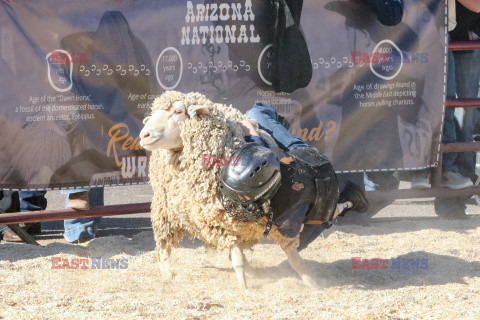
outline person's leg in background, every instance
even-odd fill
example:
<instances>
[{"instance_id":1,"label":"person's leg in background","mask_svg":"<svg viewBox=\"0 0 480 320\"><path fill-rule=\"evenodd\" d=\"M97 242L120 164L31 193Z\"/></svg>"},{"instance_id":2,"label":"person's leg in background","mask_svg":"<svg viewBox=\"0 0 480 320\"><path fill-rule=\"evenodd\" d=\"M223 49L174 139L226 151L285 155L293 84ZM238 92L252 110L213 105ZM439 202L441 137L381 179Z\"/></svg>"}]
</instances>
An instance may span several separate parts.
<instances>
[{"instance_id":1,"label":"person's leg in background","mask_svg":"<svg viewBox=\"0 0 480 320\"><path fill-rule=\"evenodd\" d=\"M448 187L467 186L473 184L469 178L463 176L459 173L459 169L456 164L457 153L444 153L442 163L442 186ZM434 203L435 211L438 216L450 218L466 218L466 202L469 197L454 197L444 198L436 197ZM447 90L447 98L456 98L456 91L461 85L456 86L456 78L459 74L461 81L464 85L471 81L460 75L456 70L456 65L453 53L449 50L448 57ZM457 126L460 127L455 122L455 109L446 109L445 113L442 143L450 143L457 142ZM465 69L465 63L459 63L459 67Z\"/></svg>"},{"instance_id":2,"label":"person's leg in background","mask_svg":"<svg viewBox=\"0 0 480 320\"><path fill-rule=\"evenodd\" d=\"M47 200L45 197L46 191L19 191L18 195L20 202L20 211L23 212L45 210L47 206ZM29 234L33 235L37 235L41 233L41 222L35 223L29 223L22 225ZM23 240L11 230L7 228L8 230L4 231L3 236L4 241L11 242L23 242Z\"/></svg>"},{"instance_id":3,"label":"person's leg in background","mask_svg":"<svg viewBox=\"0 0 480 320\"><path fill-rule=\"evenodd\" d=\"M90 189L88 188L79 188L75 189L67 190L62 190L62 194L67 194L67 197L66 208L76 209L77 210L88 210L90 207L89 202L89 198L88 193Z\"/></svg>"},{"instance_id":4,"label":"person's leg in background","mask_svg":"<svg viewBox=\"0 0 480 320\"><path fill-rule=\"evenodd\" d=\"M445 111L443 133L442 143L451 143L456 142L456 132L455 128L454 115L454 109L450 109L446 108ZM456 98L455 71L455 64L453 54L450 50L448 56L447 91L447 98ZM454 162L456 157L456 153L444 153L442 161L442 171L458 171L458 168L454 167Z\"/></svg>"},{"instance_id":5,"label":"person's leg in background","mask_svg":"<svg viewBox=\"0 0 480 320\"><path fill-rule=\"evenodd\" d=\"M431 188L430 175L430 168L426 169L412 171L413 177L412 175L411 182L411 188L414 189L426 189Z\"/></svg>"},{"instance_id":6,"label":"person's leg in background","mask_svg":"<svg viewBox=\"0 0 480 320\"><path fill-rule=\"evenodd\" d=\"M462 51L460 52L454 52L455 66L456 91L458 98L478 98L480 74L480 51ZM464 142L472 142L475 123L476 121L476 108L465 108L461 109L457 108L455 114L458 121L457 134L457 141ZM476 156L475 152L458 153L455 160L455 164L462 175L469 178L475 183L476 178L475 173Z\"/></svg>"},{"instance_id":7,"label":"person's leg in background","mask_svg":"<svg viewBox=\"0 0 480 320\"><path fill-rule=\"evenodd\" d=\"M395 172L367 172L364 177L365 191L376 191L396 190L399 188L400 182L398 178L396 177ZM370 208L367 213L369 217L372 217L382 209L394 202L395 199L387 199L383 201L370 202Z\"/></svg>"},{"instance_id":8,"label":"person's leg in background","mask_svg":"<svg viewBox=\"0 0 480 320\"><path fill-rule=\"evenodd\" d=\"M455 59L459 57L449 51L448 58L447 91L447 98L456 98L458 90L462 85L461 93L465 93L465 91L471 91L466 77L470 72L464 67L468 65L463 58L461 63L457 65ZM444 153L442 163L442 186L455 189L464 188L473 185L472 181L460 173L457 164L457 157L460 155L456 153ZM455 123L455 109L446 109L444 121L443 136L442 143L448 143L461 142L457 126ZM469 141L473 141L473 127L471 131L472 136ZM457 66L462 68L457 71Z\"/></svg>"},{"instance_id":9,"label":"person's leg in background","mask_svg":"<svg viewBox=\"0 0 480 320\"><path fill-rule=\"evenodd\" d=\"M64 220L64 228L65 230L64 237L67 242L76 242L81 243L95 238L96 227L101 219L102 218L99 217L95 218L81 218ZM87 192L89 205L93 207L100 206L104 206L104 187L97 187L99 188L65 190L61 192L69 195L66 200L65 207L69 209L69 199L71 194L82 192Z\"/></svg>"},{"instance_id":10,"label":"person's leg in background","mask_svg":"<svg viewBox=\"0 0 480 320\"><path fill-rule=\"evenodd\" d=\"M476 118L476 112L475 108L457 108L455 111L457 142L473 142L473 134ZM463 152L461 153L457 153L457 156L455 160L455 165L458 169L459 173L463 176L471 179L473 183L478 179L475 173L476 157L476 152Z\"/></svg>"}]
</instances>

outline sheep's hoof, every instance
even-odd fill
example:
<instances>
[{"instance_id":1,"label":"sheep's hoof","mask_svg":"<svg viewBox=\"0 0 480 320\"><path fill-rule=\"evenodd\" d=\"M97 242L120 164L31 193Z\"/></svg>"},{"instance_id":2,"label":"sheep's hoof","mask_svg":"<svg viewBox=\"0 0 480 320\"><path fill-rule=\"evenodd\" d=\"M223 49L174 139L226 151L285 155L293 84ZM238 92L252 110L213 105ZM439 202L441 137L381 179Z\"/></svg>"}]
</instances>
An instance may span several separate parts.
<instances>
[{"instance_id":1,"label":"sheep's hoof","mask_svg":"<svg viewBox=\"0 0 480 320\"><path fill-rule=\"evenodd\" d=\"M161 275L162 279L166 281L170 281L173 280L176 275L177 274L173 272L168 270L162 270Z\"/></svg>"},{"instance_id":2,"label":"sheep's hoof","mask_svg":"<svg viewBox=\"0 0 480 320\"><path fill-rule=\"evenodd\" d=\"M244 292L247 291L248 288L247 287L246 283L240 283L239 281L239 287L240 291Z\"/></svg>"},{"instance_id":3,"label":"sheep's hoof","mask_svg":"<svg viewBox=\"0 0 480 320\"><path fill-rule=\"evenodd\" d=\"M319 287L314 279L308 275L303 275L302 278L303 281L309 288L317 290L321 288Z\"/></svg>"}]
</instances>

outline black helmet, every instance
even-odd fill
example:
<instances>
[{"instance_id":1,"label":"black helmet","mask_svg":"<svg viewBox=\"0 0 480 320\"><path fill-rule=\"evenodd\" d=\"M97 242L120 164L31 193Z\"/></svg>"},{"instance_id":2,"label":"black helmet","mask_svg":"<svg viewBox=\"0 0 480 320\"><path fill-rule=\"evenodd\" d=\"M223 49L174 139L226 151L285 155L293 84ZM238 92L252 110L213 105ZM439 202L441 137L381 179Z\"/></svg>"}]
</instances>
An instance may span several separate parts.
<instances>
[{"instance_id":1,"label":"black helmet","mask_svg":"<svg viewBox=\"0 0 480 320\"><path fill-rule=\"evenodd\" d=\"M256 143L246 143L239 148L234 152L228 165L223 168L220 177L220 191L233 201L239 201L245 203L255 202L258 201L262 202L271 198L276 193L281 182L279 159L271 150Z\"/></svg>"},{"instance_id":2,"label":"black helmet","mask_svg":"<svg viewBox=\"0 0 480 320\"><path fill-rule=\"evenodd\" d=\"M261 204L272 198L275 194L280 186L281 182L280 165L277 156L271 150L256 143L246 143L239 148L234 152L228 165L222 169L220 176L219 189L219 197L228 213L235 218L244 221L252 221L257 220L260 216L265 214L261 209ZM230 211L243 211L243 216L239 217L237 212L233 213Z\"/></svg>"}]
</instances>

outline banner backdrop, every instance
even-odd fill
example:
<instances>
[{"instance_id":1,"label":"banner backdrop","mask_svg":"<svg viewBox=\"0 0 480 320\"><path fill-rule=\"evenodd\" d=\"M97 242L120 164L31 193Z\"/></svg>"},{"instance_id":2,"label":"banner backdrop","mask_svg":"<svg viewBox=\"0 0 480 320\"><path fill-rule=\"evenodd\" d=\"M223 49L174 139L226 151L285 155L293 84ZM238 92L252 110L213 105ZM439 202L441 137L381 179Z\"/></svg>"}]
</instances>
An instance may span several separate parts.
<instances>
[{"instance_id":1,"label":"banner backdrop","mask_svg":"<svg viewBox=\"0 0 480 320\"><path fill-rule=\"evenodd\" d=\"M417 169L432 166L437 160L445 92L444 83L446 52L445 2L437 0L345 0L245 0L231 1L209 0L81 0L16 0L12 2L0 0L0 188L33 189L144 183L148 180L148 155L139 145L138 135L152 100L166 90L200 91L214 101L231 104L245 113L257 100L273 105L290 123L290 131L330 157L337 171Z\"/></svg>"}]
</instances>

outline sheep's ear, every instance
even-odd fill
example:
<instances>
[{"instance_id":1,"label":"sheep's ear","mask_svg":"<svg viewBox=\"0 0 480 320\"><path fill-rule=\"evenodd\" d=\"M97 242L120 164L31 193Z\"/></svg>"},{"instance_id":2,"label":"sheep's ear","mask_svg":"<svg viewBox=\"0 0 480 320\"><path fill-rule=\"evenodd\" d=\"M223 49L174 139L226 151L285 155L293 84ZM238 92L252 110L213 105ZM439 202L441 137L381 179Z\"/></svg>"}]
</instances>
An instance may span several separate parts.
<instances>
[{"instance_id":1,"label":"sheep's ear","mask_svg":"<svg viewBox=\"0 0 480 320\"><path fill-rule=\"evenodd\" d=\"M149 121L151 117L149 116L143 119L143 124L145 124Z\"/></svg>"},{"instance_id":2,"label":"sheep's ear","mask_svg":"<svg viewBox=\"0 0 480 320\"><path fill-rule=\"evenodd\" d=\"M209 109L209 107L200 105L190 105L187 111L188 114L190 118L192 118L199 114L207 112Z\"/></svg>"}]
</instances>

